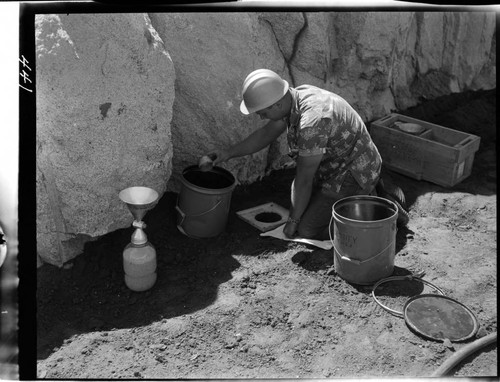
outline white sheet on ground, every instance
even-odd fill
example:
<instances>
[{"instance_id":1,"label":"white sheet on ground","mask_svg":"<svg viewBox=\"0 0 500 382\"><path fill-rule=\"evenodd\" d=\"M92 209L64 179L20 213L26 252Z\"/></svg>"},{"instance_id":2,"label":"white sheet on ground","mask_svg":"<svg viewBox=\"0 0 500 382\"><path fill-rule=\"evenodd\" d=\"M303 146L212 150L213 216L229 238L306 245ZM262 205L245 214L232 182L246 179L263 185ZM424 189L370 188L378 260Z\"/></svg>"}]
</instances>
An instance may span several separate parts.
<instances>
[{"instance_id":1,"label":"white sheet on ground","mask_svg":"<svg viewBox=\"0 0 500 382\"><path fill-rule=\"evenodd\" d=\"M288 241L300 242L301 243L310 244L323 249L328 250L332 248L332 244L330 240L324 240L326 241L308 239L296 237L292 238L288 238L284 235L283 231L285 224L284 224L272 230L259 235L262 236L269 236Z\"/></svg>"}]
</instances>

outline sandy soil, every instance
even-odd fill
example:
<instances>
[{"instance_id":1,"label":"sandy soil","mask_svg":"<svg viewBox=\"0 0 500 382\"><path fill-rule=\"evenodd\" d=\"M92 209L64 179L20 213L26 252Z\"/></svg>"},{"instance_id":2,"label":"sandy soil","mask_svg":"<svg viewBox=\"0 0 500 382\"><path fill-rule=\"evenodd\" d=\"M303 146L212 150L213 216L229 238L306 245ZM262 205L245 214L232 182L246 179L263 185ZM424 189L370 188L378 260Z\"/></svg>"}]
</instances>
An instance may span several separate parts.
<instances>
[{"instance_id":1,"label":"sandy soil","mask_svg":"<svg viewBox=\"0 0 500 382\"><path fill-rule=\"evenodd\" d=\"M276 378L408 377L429 377L445 360L468 343L497 330L496 232L496 91L452 95L438 99L401 113L480 136L482 145L476 155L471 176L453 188L447 188L387 171L385 177L405 190L410 218L409 227L398 230L394 275L404 275L417 270L425 272L423 279L442 289L445 294L470 308L478 319L480 327L476 337L464 343L446 343L426 339L409 329L404 319L389 313L373 300L370 287L349 284L334 272L332 252L301 244L259 236L259 231L238 218L234 212L272 201L288 208L292 170L278 171L252 185L237 187L233 193L228 229L216 239L191 240L175 230L175 194L166 194L146 217L147 233L158 253L158 281L151 290L141 293L130 292L123 283L122 250L130 240L131 228L113 232L86 246L84 253L61 269L46 264L38 270L37 307L37 377L42 378ZM469 357L450 373L455 376L497 376L497 347L493 344ZM408 281L392 285L393 291L380 297L383 304L398 311L411 294L430 291Z\"/></svg>"}]
</instances>

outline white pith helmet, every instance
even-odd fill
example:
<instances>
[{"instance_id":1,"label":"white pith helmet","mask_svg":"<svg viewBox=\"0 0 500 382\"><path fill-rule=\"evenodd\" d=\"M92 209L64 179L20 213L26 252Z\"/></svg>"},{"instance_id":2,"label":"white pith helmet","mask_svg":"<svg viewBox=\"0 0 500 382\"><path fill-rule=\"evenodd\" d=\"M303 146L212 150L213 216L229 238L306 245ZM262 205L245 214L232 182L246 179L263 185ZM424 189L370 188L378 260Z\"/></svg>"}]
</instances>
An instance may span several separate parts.
<instances>
[{"instance_id":1,"label":"white pith helmet","mask_svg":"<svg viewBox=\"0 0 500 382\"><path fill-rule=\"evenodd\" d=\"M272 105L281 99L285 95L289 88L288 82L282 79L279 75L272 71L267 69L259 69L250 73L246 78L243 84L242 94L243 98L240 107L240 111L244 114L249 114L266 108Z\"/></svg>"}]
</instances>

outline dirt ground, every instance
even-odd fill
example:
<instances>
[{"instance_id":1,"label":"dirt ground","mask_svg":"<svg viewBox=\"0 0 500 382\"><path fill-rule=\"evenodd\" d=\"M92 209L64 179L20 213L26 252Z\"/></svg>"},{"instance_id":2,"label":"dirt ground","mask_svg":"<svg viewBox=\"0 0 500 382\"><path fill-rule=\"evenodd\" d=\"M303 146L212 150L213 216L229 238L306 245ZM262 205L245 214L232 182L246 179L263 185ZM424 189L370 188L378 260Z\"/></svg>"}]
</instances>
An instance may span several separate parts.
<instances>
[{"instance_id":1,"label":"dirt ground","mask_svg":"<svg viewBox=\"0 0 500 382\"><path fill-rule=\"evenodd\" d=\"M158 252L158 280L151 290L141 293L129 291L123 281L122 250L130 240L132 228L116 231L86 245L84 253L61 269L46 264L38 269L37 306L37 377L50 379L121 378L216 378L275 378L428 377L447 359L471 341L497 331L496 225L496 90L446 96L400 113L482 137L480 148L476 154L471 176L453 188L447 188L387 171L385 177L405 190L410 219L408 227L398 230L394 275L402 275L424 270L423 278L472 310L481 325L477 335L464 343L446 343L426 339L409 329L404 319L391 314L373 300L371 287L350 284L334 272L332 251L261 236L259 231L237 217L234 212L271 201L288 208L290 184L294 170L276 171L256 184L237 187L233 193L228 225L225 232L216 238L197 240L182 235L175 227L175 194L165 194L155 208L145 216L148 237ZM451 372L452 376L497 376L497 347L494 343L463 361ZM387 285L380 297L382 303L397 311L412 294L433 291L420 283L408 281Z\"/></svg>"}]
</instances>

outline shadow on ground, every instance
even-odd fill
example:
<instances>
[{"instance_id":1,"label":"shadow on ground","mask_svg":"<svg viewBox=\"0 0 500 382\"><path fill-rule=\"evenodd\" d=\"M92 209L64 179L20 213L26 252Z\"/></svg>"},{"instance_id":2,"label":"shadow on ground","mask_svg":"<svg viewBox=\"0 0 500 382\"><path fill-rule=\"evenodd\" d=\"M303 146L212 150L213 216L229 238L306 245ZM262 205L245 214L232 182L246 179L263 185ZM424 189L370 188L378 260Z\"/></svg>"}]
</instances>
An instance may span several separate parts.
<instances>
[{"instance_id":1,"label":"shadow on ground","mask_svg":"<svg viewBox=\"0 0 500 382\"><path fill-rule=\"evenodd\" d=\"M131 291L123 284L122 251L130 241L132 229L119 230L85 245L84 253L73 260L71 269L58 269L50 265L45 265L38 270L38 358L46 358L55 346L60 346L64 340L72 335L87 332L135 327L145 325L163 318L175 317L201 309L211 304L217 296L218 285L231 279L231 272L240 265L229 253L223 250L228 240L228 233L213 239L197 240L187 238L177 231L173 217L176 195L166 193L155 208L147 214L144 220L147 225L146 231L157 252L157 281L154 287L148 291L140 293Z\"/></svg>"},{"instance_id":2,"label":"shadow on ground","mask_svg":"<svg viewBox=\"0 0 500 382\"><path fill-rule=\"evenodd\" d=\"M268 177L257 185L241 186L234 192L226 231L216 238L194 239L185 236L177 230L175 207L178 194L166 192L154 209L148 212L144 219L148 238L157 251L157 283L148 291L139 293L129 290L124 283L122 251L130 241L133 228L118 230L86 244L83 253L61 269L47 264L39 269L37 275L37 359L44 359L67 339L77 334L95 331L103 331L144 326L159 320L184 315L204 308L216 301L218 286L232 278L232 272L241 265L231 254L247 256L263 256L270 251L286 251L288 243L277 239L258 237L258 231L237 217L235 212L264 202L273 201L283 205L289 194L289 185L279 187L276 179L281 179L280 185L285 185L284 179L290 178L291 173L278 172ZM263 190L273 193L271 200Z\"/></svg>"}]
</instances>

